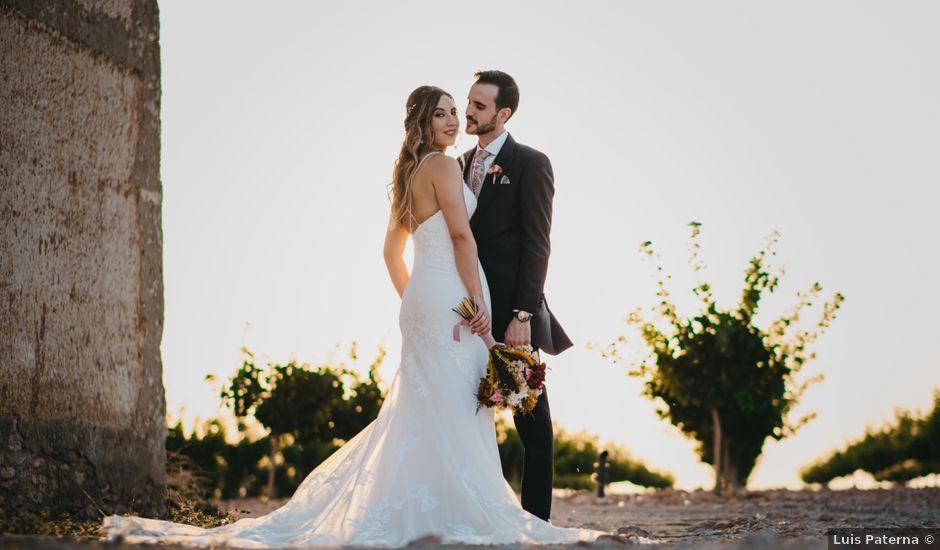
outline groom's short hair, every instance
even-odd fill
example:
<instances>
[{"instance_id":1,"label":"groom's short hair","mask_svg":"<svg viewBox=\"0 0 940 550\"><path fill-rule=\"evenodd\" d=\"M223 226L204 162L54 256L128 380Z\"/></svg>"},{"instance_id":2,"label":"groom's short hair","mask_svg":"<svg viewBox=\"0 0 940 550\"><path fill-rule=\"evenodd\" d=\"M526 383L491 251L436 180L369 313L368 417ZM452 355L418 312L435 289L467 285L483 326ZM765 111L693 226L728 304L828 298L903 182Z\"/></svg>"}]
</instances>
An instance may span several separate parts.
<instances>
[{"instance_id":1,"label":"groom's short hair","mask_svg":"<svg viewBox=\"0 0 940 550\"><path fill-rule=\"evenodd\" d=\"M484 70L475 73L476 83L481 83L492 84L498 87L498 92L496 100L496 107L497 111L503 108L509 108L511 111L510 118L516 112L519 102L519 89L514 79L506 73L496 70Z\"/></svg>"}]
</instances>

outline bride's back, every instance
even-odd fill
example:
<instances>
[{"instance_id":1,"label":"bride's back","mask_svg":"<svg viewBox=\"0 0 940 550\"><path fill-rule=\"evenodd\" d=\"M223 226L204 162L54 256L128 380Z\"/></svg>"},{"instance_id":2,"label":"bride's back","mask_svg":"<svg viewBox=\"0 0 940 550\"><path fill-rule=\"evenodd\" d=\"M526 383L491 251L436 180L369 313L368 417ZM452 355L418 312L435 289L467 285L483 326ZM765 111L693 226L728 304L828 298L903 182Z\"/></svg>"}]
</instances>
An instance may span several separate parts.
<instances>
[{"instance_id":1,"label":"bride's back","mask_svg":"<svg viewBox=\"0 0 940 550\"><path fill-rule=\"evenodd\" d=\"M412 235L417 228L440 210L440 205L435 192L433 182L443 176L447 170L446 164L450 159L438 151L433 151L424 155L419 162L412 176L411 194L412 204L412 226L409 231Z\"/></svg>"}]
</instances>

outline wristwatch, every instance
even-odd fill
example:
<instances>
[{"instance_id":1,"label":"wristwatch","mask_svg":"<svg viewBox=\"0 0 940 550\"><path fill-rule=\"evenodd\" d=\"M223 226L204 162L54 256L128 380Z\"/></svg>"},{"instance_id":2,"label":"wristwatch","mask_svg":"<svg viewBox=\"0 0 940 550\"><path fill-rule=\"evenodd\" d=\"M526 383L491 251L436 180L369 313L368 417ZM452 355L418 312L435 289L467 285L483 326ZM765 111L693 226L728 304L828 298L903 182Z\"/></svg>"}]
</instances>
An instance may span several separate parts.
<instances>
[{"instance_id":1,"label":"wristwatch","mask_svg":"<svg viewBox=\"0 0 940 550\"><path fill-rule=\"evenodd\" d=\"M534 315L523 310L515 310L515 318L519 321L524 323L530 321L533 316Z\"/></svg>"}]
</instances>

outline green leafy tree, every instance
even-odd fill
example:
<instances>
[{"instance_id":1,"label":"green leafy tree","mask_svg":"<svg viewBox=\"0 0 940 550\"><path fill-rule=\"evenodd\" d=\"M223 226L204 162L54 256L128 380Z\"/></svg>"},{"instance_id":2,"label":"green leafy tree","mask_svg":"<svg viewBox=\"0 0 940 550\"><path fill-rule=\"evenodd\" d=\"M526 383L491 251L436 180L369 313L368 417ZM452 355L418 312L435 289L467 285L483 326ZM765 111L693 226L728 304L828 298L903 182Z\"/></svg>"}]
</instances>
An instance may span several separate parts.
<instances>
[{"instance_id":1,"label":"green leafy tree","mask_svg":"<svg viewBox=\"0 0 940 550\"><path fill-rule=\"evenodd\" d=\"M267 495L275 496L277 461L285 435L291 434L299 441L319 441L332 438L328 435L334 427L331 417L335 402L343 400L343 389L339 374L326 367L321 367L314 370L293 360L283 365L271 365L266 381L270 389L256 407L254 417L270 431L270 462Z\"/></svg>"},{"instance_id":2,"label":"green leafy tree","mask_svg":"<svg viewBox=\"0 0 940 550\"><path fill-rule=\"evenodd\" d=\"M795 328L803 309L817 299L822 290L820 283L813 284L807 292L798 294L797 304L787 313L763 329L753 324L762 298L776 289L783 270L771 274L766 265L779 236L775 231L766 246L750 260L740 301L734 309L724 310L718 307L708 283L701 283L693 289L701 304L701 310L692 318L680 316L665 285L663 269L657 265L659 303L654 312L664 329L645 319L639 309L629 315L628 323L638 328L651 353L647 358L635 365L631 373L645 380L644 393L659 404L656 412L697 443L699 458L713 467L716 476L715 493L745 486L767 438L782 439L792 434L814 416L808 415L791 424L787 416L808 387L821 379L821 375L798 384L794 377L815 355L810 348L831 323L844 299L838 292L824 305L821 318L812 331ZM691 264L696 272L703 271L698 240L701 223L691 222ZM603 354L615 361L623 360L618 348L627 340L621 336ZM649 258L656 258L650 241L641 244L641 251Z\"/></svg>"},{"instance_id":3,"label":"green leafy tree","mask_svg":"<svg viewBox=\"0 0 940 550\"><path fill-rule=\"evenodd\" d=\"M838 477L849 475L858 470L866 471L879 481L889 481L903 484L912 479L933 473L940 473L940 391L935 391L933 409L924 415L899 410L893 422L879 430L870 430L860 439L805 468L800 474L806 483L827 483Z\"/></svg>"},{"instance_id":4,"label":"green leafy tree","mask_svg":"<svg viewBox=\"0 0 940 550\"><path fill-rule=\"evenodd\" d=\"M274 497L278 486L288 486L297 476L297 467L287 467L287 479L278 482L278 472L283 465L284 454L283 449L286 445L300 445L301 451L292 450L290 456L304 464L312 457L319 457L325 449L335 449L337 440L342 441L353 436L376 417L385 394L377 372L385 356L384 350L380 349L377 358L370 367L368 378L365 382L342 362L337 366L327 364L315 367L292 360L284 364L270 364L265 368L257 367L254 354L244 348L242 365L219 393L224 405L229 407L240 422L252 416L268 431L268 470L267 495ZM348 356L354 360L358 359L357 346L354 342Z\"/></svg>"}]
</instances>

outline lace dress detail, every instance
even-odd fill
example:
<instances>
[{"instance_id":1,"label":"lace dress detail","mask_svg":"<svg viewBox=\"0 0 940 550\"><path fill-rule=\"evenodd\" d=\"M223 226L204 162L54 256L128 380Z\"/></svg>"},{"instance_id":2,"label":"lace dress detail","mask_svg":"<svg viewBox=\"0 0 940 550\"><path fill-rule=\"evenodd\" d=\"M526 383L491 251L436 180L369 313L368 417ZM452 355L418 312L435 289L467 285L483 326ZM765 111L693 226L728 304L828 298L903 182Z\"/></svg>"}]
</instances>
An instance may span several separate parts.
<instances>
[{"instance_id":1,"label":"lace dress detail","mask_svg":"<svg viewBox=\"0 0 940 550\"><path fill-rule=\"evenodd\" d=\"M465 329L460 342L453 341L452 328L461 318L451 310L467 293L458 273L450 236L442 212L437 212L415 229L413 236L415 257L412 275L404 293L399 318L402 340L401 361L377 418L309 474L284 506L266 515L210 529L133 516L108 516L103 523L107 539L121 535L128 543L167 543L198 546L232 546L258 548L344 545L394 547L434 534L447 543L482 544L555 544L594 540L602 532L556 527L524 511L502 474L492 411L485 408L476 413L475 391L480 377L485 373L487 352L481 340ZM476 199L467 186L462 186L469 216L476 208ZM487 304L489 300L485 276L479 269Z\"/></svg>"}]
</instances>

